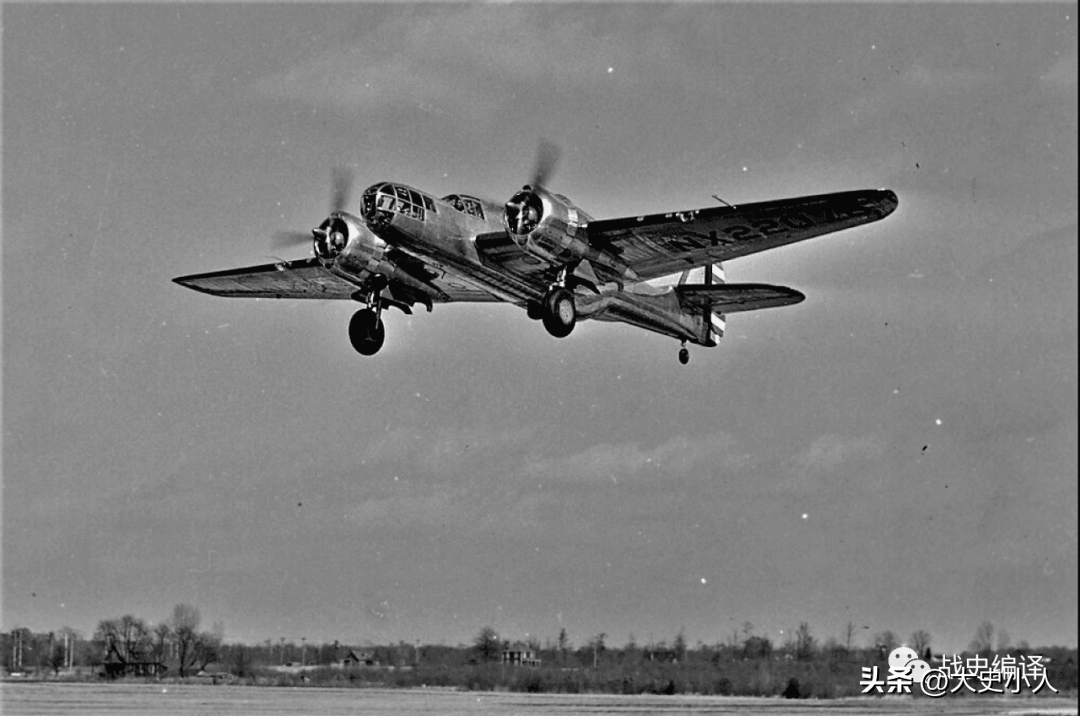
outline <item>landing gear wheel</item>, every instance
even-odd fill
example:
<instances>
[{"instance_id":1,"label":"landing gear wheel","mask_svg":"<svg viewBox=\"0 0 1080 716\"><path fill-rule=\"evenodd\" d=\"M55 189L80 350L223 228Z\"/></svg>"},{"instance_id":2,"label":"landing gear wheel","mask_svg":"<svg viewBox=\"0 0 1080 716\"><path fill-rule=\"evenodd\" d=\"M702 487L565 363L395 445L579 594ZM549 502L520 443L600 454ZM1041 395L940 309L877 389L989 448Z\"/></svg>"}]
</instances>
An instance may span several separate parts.
<instances>
[{"instance_id":1,"label":"landing gear wheel","mask_svg":"<svg viewBox=\"0 0 1080 716\"><path fill-rule=\"evenodd\" d=\"M680 349L678 356L680 363L684 365L688 364L690 359L690 354L687 348L684 347Z\"/></svg>"},{"instance_id":2,"label":"landing gear wheel","mask_svg":"<svg viewBox=\"0 0 1080 716\"><path fill-rule=\"evenodd\" d=\"M384 326L378 314L373 309L364 309L356 312L351 319L349 327L349 337L352 345L356 351L362 355L369 356L376 354L381 348L384 342L385 336Z\"/></svg>"},{"instance_id":3,"label":"landing gear wheel","mask_svg":"<svg viewBox=\"0 0 1080 716\"><path fill-rule=\"evenodd\" d=\"M566 337L573 331L577 317L573 294L565 288L555 288L546 295L543 301L543 314L542 321L547 331L553 336L559 338Z\"/></svg>"}]
</instances>

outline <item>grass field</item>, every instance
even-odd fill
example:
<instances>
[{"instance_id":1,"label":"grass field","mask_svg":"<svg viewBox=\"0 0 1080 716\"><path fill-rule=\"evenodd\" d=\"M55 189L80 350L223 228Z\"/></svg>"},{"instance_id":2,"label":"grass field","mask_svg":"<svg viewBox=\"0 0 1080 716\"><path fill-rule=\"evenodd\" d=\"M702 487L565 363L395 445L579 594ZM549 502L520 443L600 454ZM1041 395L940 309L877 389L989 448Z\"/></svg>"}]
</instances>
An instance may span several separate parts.
<instances>
[{"instance_id":1,"label":"grass field","mask_svg":"<svg viewBox=\"0 0 1080 716\"><path fill-rule=\"evenodd\" d=\"M1040 697L911 699L907 697L796 701L774 698L678 696L642 696L468 692L438 689L416 690L289 688L171 684L7 682L0 684L0 703L4 716L104 715L120 713L147 716L243 714L247 716L343 716L357 714L377 714L389 716L427 716L435 713L454 716L509 714L520 716L607 714L737 714L743 715L782 714L786 716L827 716L835 714L941 714L948 716L983 714L1029 716L1077 714L1076 700Z\"/></svg>"}]
</instances>

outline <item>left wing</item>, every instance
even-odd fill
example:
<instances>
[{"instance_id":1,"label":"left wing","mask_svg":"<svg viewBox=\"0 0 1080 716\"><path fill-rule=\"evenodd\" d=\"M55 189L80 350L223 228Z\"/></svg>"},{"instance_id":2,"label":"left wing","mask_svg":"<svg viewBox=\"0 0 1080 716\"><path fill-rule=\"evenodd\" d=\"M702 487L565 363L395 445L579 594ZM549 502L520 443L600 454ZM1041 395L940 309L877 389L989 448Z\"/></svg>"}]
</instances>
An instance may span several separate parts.
<instances>
[{"instance_id":1,"label":"left wing","mask_svg":"<svg viewBox=\"0 0 1080 716\"><path fill-rule=\"evenodd\" d=\"M327 270L316 257L185 276L172 279L178 284L207 294L229 297L342 300L355 299L361 287ZM500 300L468 279L429 267L429 282L441 291L443 295L429 296L397 281L391 281L387 289L390 298L402 304L452 302L492 302Z\"/></svg>"},{"instance_id":2,"label":"left wing","mask_svg":"<svg viewBox=\"0 0 1080 716\"><path fill-rule=\"evenodd\" d=\"M612 253L628 265L644 280L666 275L688 268L728 260L852 227L878 221L894 211L898 203L897 195L888 189L844 192L749 204L736 207L712 207L691 211L592 221L587 226L588 241L594 248Z\"/></svg>"},{"instance_id":3,"label":"left wing","mask_svg":"<svg viewBox=\"0 0 1080 716\"><path fill-rule=\"evenodd\" d=\"M185 276L172 279L175 283L211 295L231 297L312 299L349 299L358 290L356 286L326 270L316 258L310 258Z\"/></svg>"}]
</instances>

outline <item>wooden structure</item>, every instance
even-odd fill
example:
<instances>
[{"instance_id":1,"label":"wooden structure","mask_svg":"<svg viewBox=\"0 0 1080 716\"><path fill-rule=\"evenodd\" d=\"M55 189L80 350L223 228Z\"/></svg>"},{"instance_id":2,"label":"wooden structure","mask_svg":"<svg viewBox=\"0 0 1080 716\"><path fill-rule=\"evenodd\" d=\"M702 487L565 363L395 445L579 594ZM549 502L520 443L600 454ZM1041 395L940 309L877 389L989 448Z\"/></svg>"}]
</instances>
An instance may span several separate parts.
<instances>
[{"instance_id":1,"label":"wooden structure","mask_svg":"<svg viewBox=\"0 0 1080 716\"><path fill-rule=\"evenodd\" d=\"M515 642L503 647L502 656L502 663L518 666L540 666L541 661L536 655L536 651L526 644L519 642Z\"/></svg>"}]
</instances>

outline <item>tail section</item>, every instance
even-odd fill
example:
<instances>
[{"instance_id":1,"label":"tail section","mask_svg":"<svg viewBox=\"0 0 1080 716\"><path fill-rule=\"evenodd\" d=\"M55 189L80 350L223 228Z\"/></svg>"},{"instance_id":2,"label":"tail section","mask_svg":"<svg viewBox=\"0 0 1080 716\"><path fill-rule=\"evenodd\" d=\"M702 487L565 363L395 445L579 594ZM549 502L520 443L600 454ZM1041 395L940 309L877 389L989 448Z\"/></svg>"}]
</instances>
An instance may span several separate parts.
<instances>
[{"instance_id":1,"label":"tail section","mask_svg":"<svg viewBox=\"0 0 1080 716\"><path fill-rule=\"evenodd\" d=\"M698 267L682 272L678 281L679 286L693 285L704 286L709 286L726 283L726 279L723 264L719 263ZM709 338L713 344L723 337L726 325L726 314L716 310L709 306L702 306L702 319L709 328Z\"/></svg>"}]
</instances>

